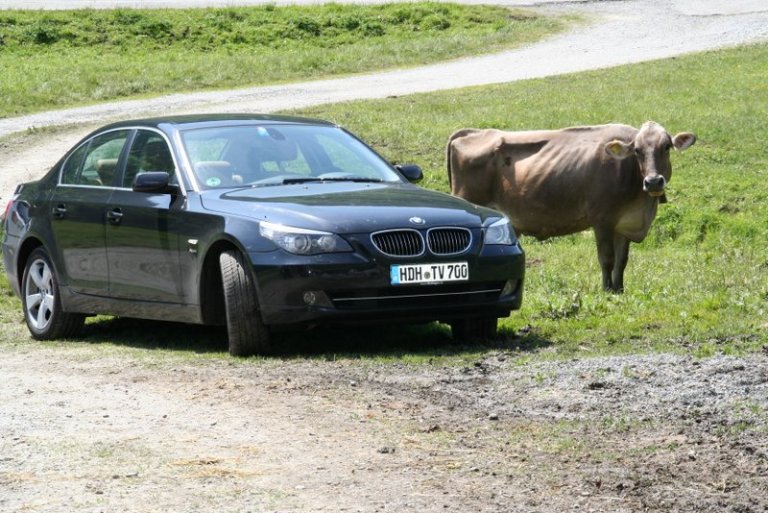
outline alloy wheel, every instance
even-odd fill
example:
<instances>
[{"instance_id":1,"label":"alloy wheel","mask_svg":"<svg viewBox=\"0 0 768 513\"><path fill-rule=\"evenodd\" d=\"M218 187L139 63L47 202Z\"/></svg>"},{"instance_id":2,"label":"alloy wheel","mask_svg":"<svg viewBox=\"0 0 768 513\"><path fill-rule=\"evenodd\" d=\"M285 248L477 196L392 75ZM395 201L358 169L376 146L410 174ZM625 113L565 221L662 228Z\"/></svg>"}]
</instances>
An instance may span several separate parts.
<instances>
[{"instance_id":1,"label":"alloy wheel","mask_svg":"<svg viewBox=\"0 0 768 513\"><path fill-rule=\"evenodd\" d=\"M53 318L55 300L54 289L53 274L49 265L42 259L37 259L31 265L27 277L25 289L25 306L27 318L30 324L36 329L42 331L46 329Z\"/></svg>"}]
</instances>

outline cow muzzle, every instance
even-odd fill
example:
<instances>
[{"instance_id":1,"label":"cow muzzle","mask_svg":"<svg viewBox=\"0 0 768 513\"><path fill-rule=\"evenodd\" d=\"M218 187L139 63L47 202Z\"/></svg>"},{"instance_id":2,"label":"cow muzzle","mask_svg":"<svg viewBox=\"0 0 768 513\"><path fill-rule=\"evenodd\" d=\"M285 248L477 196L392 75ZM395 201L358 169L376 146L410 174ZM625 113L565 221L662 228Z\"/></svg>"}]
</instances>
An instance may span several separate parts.
<instances>
[{"instance_id":1,"label":"cow muzzle","mask_svg":"<svg viewBox=\"0 0 768 513\"><path fill-rule=\"evenodd\" d=\"M646 176L643 182L643 190L652 196L660 196L664 194L664 190L666 185L666 179L662 175Z\"/></svg>"}]
</instances>

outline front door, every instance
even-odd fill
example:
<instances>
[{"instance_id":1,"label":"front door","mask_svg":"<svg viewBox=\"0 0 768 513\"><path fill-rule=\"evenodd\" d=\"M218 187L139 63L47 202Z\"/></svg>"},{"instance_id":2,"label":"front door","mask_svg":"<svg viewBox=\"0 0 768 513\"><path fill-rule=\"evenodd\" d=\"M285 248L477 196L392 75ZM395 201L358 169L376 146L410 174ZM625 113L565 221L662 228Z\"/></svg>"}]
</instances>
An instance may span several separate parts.
<instances>
[{"instance_id":1,"label":"front door","mask_svg":"<svg viewBox=\"0 0 768 513\"><path fill-rule=\"evenodd\" d=\"M143 172L154 171L168 172L171 177L171 182L175 184L175 164L168 144L160 133L149 130L138 130L129 150L124 174L120 178L119 186L111 197L106 212L107 221L106 234L110 281L110 295L115 298L168 303L183 303L183 295L179 265L178 219L183 197L178 195L134 192L131 187L135 176Z\"/></svg>"}]
</instances>

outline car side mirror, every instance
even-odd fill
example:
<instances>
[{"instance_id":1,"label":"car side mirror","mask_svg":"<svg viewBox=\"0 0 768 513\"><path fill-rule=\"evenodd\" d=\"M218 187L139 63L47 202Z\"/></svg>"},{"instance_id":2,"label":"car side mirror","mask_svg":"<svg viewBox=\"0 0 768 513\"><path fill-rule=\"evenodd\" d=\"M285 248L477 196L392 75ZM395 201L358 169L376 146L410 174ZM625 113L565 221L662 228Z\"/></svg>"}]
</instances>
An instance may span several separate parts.
<instances>
[{"instance_id":1,"label":"car side mirror","mask_svg":"<svg viewBox=\"0 0 768 513\"><path fill-rule=\"evenodd\" d=\"M396 165L395 168L410 182L420 182L423 178L423 173L421 169L418 165L410 164L404 165Z\"/></svg>"},{"instance_id":2,"label":"car side mirror","mask_svg":"<svg viewBox=\"0 0 768 513\"><path fill-rule=\"evenodd\" d=\"M170 179L169 173L162 171L151 171L138 174L135 178L132 188L133 192L164 194L177 194L179 190L178 186L169 183Z\"/></svg>"}]
</instances>

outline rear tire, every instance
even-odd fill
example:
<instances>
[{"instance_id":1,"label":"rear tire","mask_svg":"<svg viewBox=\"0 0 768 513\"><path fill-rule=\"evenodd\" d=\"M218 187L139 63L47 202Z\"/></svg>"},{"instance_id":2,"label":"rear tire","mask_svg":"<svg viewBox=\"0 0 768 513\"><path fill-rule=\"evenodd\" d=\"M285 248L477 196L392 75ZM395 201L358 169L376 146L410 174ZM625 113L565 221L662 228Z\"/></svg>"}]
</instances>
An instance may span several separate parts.
<instances>
[{"instance_id":1,"label":"rear tire","mask_svg":"<svg viewBox=\"0 0 768 513\"><path fill-rule=\"evenodd\" d=\"M62 308L58 278L47 251L43 247L39 247L30 254L26 264L22 279L21 294L26 323L33 338L40 340L48 340L73 337L81 332L85 319L84 315L64 312Z\"/></svg>"},{"instance_id":2,"label":"rear tire","mask_svg":"<svg viewBox=\"0 0 768 513\"><path fill-rule=\"evenodd\" d=\"M474 317L470 318L460 319L449 322L454 340L461 342L478 342L494 340L497 336L498 319L494 317Z\"/></svg>"},{"instance_id":3,"label":"rear tire","mask_svg":"<svg viewBox=\"0 0 768 513\"><path fill-rule=\"evenodd\" d=\"M262 321L254 278L244 257L239 251L234 250L223 252L219 257L223 288L229 346L229 353L234 356L249 356L257 354L267 354L270 349L270 335L268 327Z\"/></svg>"}]
</instances>

